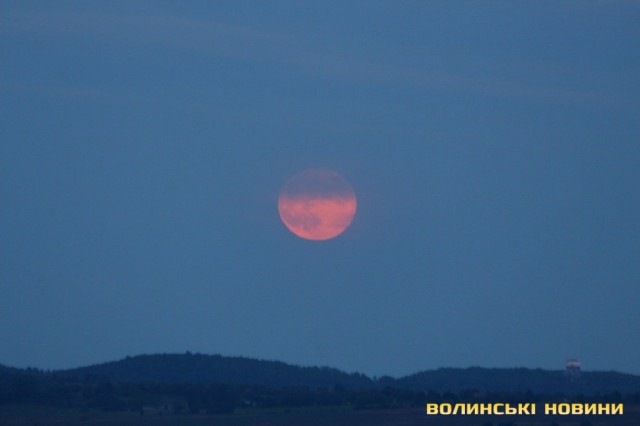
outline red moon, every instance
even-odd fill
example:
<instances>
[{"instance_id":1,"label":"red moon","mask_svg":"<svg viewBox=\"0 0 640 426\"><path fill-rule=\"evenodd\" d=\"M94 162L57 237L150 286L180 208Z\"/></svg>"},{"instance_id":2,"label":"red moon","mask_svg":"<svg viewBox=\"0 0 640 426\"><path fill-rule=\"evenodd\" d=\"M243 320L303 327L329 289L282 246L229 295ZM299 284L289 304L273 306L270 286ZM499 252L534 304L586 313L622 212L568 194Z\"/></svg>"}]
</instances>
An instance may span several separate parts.
<instances>
[{"instance_id":1,"label":"red moon","mask_svg":"<svg viewBox=\"0 0 640 426\"><path fill-rule=\"evenodd\" d=\"M341 175L334 171L326 169L307 169L295 175L285 183L280 193L278 201L278 208L280 217L285 226L293 233L303 239L318 241L331 239L338 236L350 226L355 215L357 207L357 202L354 191L347 181Z\"/></svg>"}]
</instances>

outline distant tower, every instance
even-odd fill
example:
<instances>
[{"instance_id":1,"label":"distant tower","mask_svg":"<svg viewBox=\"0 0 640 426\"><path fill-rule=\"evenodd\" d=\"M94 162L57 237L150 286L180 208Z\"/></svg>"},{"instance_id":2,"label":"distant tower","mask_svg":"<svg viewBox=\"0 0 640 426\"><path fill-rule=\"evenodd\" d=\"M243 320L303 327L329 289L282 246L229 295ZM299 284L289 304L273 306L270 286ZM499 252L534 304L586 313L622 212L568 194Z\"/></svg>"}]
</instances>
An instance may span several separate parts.
<instances>
[{"instance_id":1,"label":"distant tower","mask_svg":"<svg viewBox=\"0 0 640 426\"><path fill-rule=\"evenodd\" d=\"M565 371L565 375L571 378L572 379L578 378L580 376L581 372L581 364L579 360L574 358L571 358L566 361Z\"/></svg>"}]
</instances>

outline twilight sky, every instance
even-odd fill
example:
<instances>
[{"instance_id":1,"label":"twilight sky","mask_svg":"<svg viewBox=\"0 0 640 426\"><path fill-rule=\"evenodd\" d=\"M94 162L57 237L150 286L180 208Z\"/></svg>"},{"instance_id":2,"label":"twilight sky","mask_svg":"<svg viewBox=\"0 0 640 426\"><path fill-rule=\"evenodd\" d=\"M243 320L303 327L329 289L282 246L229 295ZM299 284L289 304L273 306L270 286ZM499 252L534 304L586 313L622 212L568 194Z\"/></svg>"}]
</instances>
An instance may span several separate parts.
<instances>
[{"instance_id":1,"label":"twilight sky","mask_svg":"<svg viewBox=\"0 0 640 426\"><path fill-rule=\"evenodd\" d=\"M640 374L640 5L635 1L434 1L108 2L4 0L0 10L0 364L52 368L80 366L142 353L191 351L272 359L303 365L325 365L375 375L397 375L446 366L562 368L566 358L578 357L587 370L615 370ZM317 243L294 237L278 219L277 199L283 184L298 171L318 167L336 170L350 182L358 198L358 212L350 228L336 239Z\"/></svg>"}]
</instances>

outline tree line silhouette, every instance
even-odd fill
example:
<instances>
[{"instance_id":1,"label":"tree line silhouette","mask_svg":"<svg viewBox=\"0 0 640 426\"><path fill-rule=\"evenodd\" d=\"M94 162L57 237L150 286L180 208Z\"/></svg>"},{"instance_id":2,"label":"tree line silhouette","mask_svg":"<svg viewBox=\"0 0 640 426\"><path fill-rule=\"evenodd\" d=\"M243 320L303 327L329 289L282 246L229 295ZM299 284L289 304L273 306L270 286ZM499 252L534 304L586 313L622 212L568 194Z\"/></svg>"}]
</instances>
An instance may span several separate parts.
<instances>
[{"instance_id":1,"label":"tree line silhouette","mask_svg":"<svg viewBox=\"0 0 640 426\"><path fill-rule=\"evenodd\" d=\"M111 411L161 412L174 414L199 413L230 413L239 408L301 407L316 406L346 406L356 409L387 409L424 406L426 402L540 402L560 401L640 403L640 377L614 373L598 373L595 380L587 376L585 386L567 378L560 372L520 369L499 370L485 369L443 369L397 379L389 377L372 378L359 374L348 374L335 369L292 366L278 362L205 355L152 355L132 357L116 362L70 370L48 372L34 369L17 369L0 366L0 404L34 403L64 408L87 408ZM524 390L527 382L535 384L547 378L546 391ZM484 380L485 386L463 386ZM502 383L501 387L491 389L485 384ZM588 393L567 391L588 389Z\"/></svg>"}]
</instances>

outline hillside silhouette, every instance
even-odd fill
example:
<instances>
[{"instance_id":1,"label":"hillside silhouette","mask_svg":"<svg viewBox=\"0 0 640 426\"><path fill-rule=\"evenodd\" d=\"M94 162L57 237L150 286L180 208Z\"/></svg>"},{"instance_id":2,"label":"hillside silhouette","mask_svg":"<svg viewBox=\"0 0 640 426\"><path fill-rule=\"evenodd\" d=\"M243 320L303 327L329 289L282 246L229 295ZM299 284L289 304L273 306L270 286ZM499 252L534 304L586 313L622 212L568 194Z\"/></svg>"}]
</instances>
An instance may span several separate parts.
<instances>
[{"instance_id":1,"label":"hillside silhouette","mask_svg":"<svg viewBox=\"0 0 640 426\"><path fill-rule=\"evenodd\" d=\"M371 378L359 373L348 373L329 367L302 367L279 362L237 357L185 353L173 354L141 355L101 364L65 370L45 371L30 368L20 369L0 365L0 408L35 405L65 410L99 410L105 412L151 412L176 415L189 414L230 414L239 409L268 409L276 407L345 407L356 410L381 409L414 409L429 401L526 401L622 401L634 405L640 403L640 377L616 372L586 372L577 377L570 377L559 371L525 369L447 368L422 372L400 378Z\"/></svg>"},{"instance_id":2,"label":"hillside silhouette","mask_svg":"<svg viewBox=\"0 0 640 426\"><path fill-rule=\"evenodd\" d=\"M280 362L238 357L184 353L186 354L161 354L132 356L121 360L78 368L45 372L33 369L19 369L0 365L0 379L19 376L44 377L72 380L105 380L124 383L143 383L262 386L277 388L287 387L332 388L337 387L354 390L377 390L389 387L414 391L457 392L468 390L505 393L532 392L541 394L598 395L613 393L640 393L640 376L615 372L584 372L578 377L567 377L562 370L550 370L519 368L444 368L424 371L399 378L388 377L372 378L360 373L347 373L330 367L301 367Z\"/></svg>"},{"instance_id":3,"label":"hillside silhouette","mask_svg":"<svg viewBox=\"0 0 640 426\"><path fill-rule=\"evenodd\" d=\"M471 389L487 392L496 392L507 393L528 392L551 395L557 393L572 395L580 394L584 395L607 394L614 392L627 393L635 393L640 391L640 377L616 372L583 372L577 377L568 377L563 371L520 368L489 368L472 367L464 369L456 368L445 368L417 373L395 380L393 384L399 388L415 390L430 390L440 392L458 392Z\"/></svg>"},{"instance_id":4,"label":"hillside silhouette","mask_svg":"<svg viewBox=\"0 0 640 426\"><path fill-rule=\"evenodd\" d=\"M357 373L349 374L333 368L323 367L300 367L277 361L260 360L241 357L230 357L218 355L186 354L143 355L132 357L128 357L123 360L57 372L57 374L69 377L78 377L93 376L107 378L111 380L128 382L179 383L238 385L257 385L275 387L293 386L332 387L338 383L347 388L371 388L373 383L366 375Z\"/></svg>"}]
</instances>

